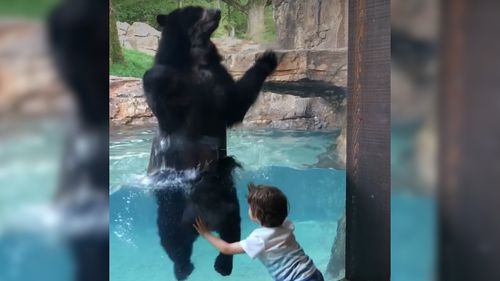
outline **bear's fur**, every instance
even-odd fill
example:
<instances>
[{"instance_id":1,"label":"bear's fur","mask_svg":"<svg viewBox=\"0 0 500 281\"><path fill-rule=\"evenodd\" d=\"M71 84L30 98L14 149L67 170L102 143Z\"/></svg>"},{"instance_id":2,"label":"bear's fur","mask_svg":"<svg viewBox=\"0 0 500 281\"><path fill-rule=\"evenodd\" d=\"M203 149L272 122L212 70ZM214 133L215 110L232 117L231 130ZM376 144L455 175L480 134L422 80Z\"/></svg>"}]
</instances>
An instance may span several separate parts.
<instances>
[{"instance_id":1,"label":"bear's fur","mask_svg":"<svg viewBox=\"0 0 500 281\"><path fill-rule=\"evenodd\" d=\"M235 242L240 240L240 221L238 201L231 172L240 165L232 158L226 155L226 128L241 122L250 106L254 103L265 80L274 70L277 65L277 57L271 50L262 54L240 80L235 81L221 63L221 58L214 44L210 41L210 37L217 27L220 19L220 11L204 9L199 7L187 7L173 11L167 15L158 15L157 20L162 29L162 36L153 67L146 72L143 78L143 83L147 102L158 121L158 130L153 142L148 169L148 173L159 187L156 191L158 207L158 216L157 220L161 244L174 264L174 273L178 280L185 280L194 268L191 262L192 244L198 235L192 225L196 216L201 216L207 223L210 229L218 232L221 238L228 242ZM232 272L232 256L219 254L215 262L215 270L225 276ZM195 176L189 177L189 171L196 171ZM171 180L178 175L184 175L176 180Z\"/></svg>"},{"instance_id":2,"label":"bear's fur","mask_svg":"<svg viewBox=\"0 0 500 281\"><path fill-rule=\"evenodd\" d=\"M62 80L68 88L74 100L76 112L74 120L65 124L71 124L66 136L56 197L52 206L61 218L59 233L69 248L74 264L74 280L79 281L93 280L98 281L109 280L109 230L107 222L109 215L109 102L108 58L109 54L107 29L109 10L107 1L89 0L64 0L58 2L47 18L47 42L50 49L55 69ZM84 224L90 220L98 223Z\"/></svg>"}]
</instances>

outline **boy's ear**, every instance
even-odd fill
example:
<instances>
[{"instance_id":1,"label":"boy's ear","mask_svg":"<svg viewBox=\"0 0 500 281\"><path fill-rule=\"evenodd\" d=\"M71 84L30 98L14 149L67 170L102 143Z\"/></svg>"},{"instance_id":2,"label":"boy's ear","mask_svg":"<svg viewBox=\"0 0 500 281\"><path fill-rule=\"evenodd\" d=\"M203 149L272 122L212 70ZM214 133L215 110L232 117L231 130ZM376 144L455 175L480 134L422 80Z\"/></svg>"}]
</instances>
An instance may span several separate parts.
<instances>
[{"instance_id":1,"label":"boy's ear","mask_svg":"<svg viewBox=\"0 0 500 281\"><path fill-rule=\"evenodd\" d=\"M248 186L248 191L249 193L255 189L255 185L253 183L249 183Z\"/></svg>"}]
</instances>

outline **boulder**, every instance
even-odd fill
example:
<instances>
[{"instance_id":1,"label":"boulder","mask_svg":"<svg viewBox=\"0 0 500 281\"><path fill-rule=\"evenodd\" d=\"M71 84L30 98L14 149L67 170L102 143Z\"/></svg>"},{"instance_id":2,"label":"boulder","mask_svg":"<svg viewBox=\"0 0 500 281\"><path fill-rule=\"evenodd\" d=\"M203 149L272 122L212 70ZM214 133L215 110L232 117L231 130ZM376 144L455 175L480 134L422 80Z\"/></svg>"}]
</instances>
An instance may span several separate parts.
<instances>
[{"instance_id":1,"label":"boulder","mask_svg":"<svg viewBox=\"0 0 500 281\"><path fill-rule=\"evenodd\" d=\"M141 50L141 51L151 55L155 55L158 47L159 42L159 38L155 36L150 36L146 37L135 37L135 42L134 40L135 45L135 49Z\"/></svg>"},{"instance_id":2,"label":"boulder","mask_svg":"<svg viewBox=\"0 0 500 281\"><path fill-rule=\"evenodd\" d=\"M160 37L161 33L159 31L145 23L139 22L134 22L129 28L127 34L132 35L136 37L144 37L151 36Z\"/></svg>"},{"instance_id":3,"label":"boulder","mask_svg":"<svg viewBox=\"0 0 500 281\"><path fill-rule=\"evenodd\" d=\"M122 47L130 49L135 49L151 55L155 54L159 44L161 33L157 30L145 23L139 22L134 22L131 26L127 23L121 22L117 22L118 33L119 35L119 40Z\"/></svg>"},{"instance_id":4,"label":"boulder","mask_svg":"<svg viewBox=\"0 0 500 281\"><path fill-rule=\"evenodd\" d=\"M128 23L124 22L119 22L118 20L117 25L117 29L119 36L124 35L126 35L130 26Z\"/></svg>"}]
</instances>

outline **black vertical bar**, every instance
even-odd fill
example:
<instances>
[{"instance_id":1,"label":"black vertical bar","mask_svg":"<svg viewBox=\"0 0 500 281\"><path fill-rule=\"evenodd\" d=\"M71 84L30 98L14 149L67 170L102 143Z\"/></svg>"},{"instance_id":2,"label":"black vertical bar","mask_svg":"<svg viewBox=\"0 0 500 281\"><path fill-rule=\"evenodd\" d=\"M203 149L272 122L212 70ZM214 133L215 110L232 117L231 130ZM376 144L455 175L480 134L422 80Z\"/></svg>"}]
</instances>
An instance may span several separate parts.
<instances>
[{"instance_id":1,"label":"black vertical bar","mask_svg":"<svg viewBox=\"0 0 500 281\"><path fill-rule=\"evenodd\" d=\"M347 144L347 184L346 213L347 217L346 232L346 279L353 281L384 281L390 279L390 8L388 0L359 0L349 2L348 83Z\"/></svg>"},{"instance_id":2,"label":"black vertical bar","mask_svg":"<svg viewBox=\"0 0 500 281\"><path fill-rule=\"evenodd\" d=\"M500 188L500 58L499 54L500 46L500 1L490 0L447 0L442 2L441 71L441 90L439 102L440 116L439 130L440 134L439 227L439 281L480 280L500 280L500 221L499 216Z\"/></svg>"}]
</instances>

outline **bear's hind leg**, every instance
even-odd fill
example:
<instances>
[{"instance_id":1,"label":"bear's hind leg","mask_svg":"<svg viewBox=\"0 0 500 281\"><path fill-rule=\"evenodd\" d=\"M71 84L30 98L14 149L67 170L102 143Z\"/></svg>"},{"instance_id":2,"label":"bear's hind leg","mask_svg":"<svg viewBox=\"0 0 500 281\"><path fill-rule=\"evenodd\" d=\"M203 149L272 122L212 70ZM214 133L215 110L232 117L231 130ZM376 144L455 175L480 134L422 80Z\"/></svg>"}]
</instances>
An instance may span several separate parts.
<instances>
[{"instance_id":1,"label":"bear's hind leg","mask_svg":"<svg viewBox=\"0 0 500 281\"><path fill-rule=\"evenodd\" d=\"M186 280L189 275L191 274L194 269L194 265L192 263L190 258L192 253L193 243L196 237L190 236L183 236L183 240L179 243L173 242L170 248L167 252L174 263L174 273L177 280Z\"/></svg>"},{"instance_id":2,"label":"bear's hind leg","mask_svg":"<svg viewBox=\"0 0 500 281\"><path fill-rule=\"evenodd\" d=\"M181 224L182 215L185 204L185 200L182 194L169 194L168 198L157 195L159 205L158 208L158 221L157 219L158 228L161 244L164 249L174 264L174 273L177 280L185 280L191 274L194 269L191 259L193 244L197 237L197 234L192 226L186 226Z\"/></svg>"},{"instance_id":3,"label":"bear's hind leg","mask_svg":"<svg viewBox=\"0 0 500 281\"><path fill-rule=\"evenodd\" d=\"M223 228L219 232L220 238L229 243L232 243L240 241L241 235L240 223L239 208L236 209L231 215L225 222ZM233 265L233 255L225 255L220 252L215 261L214 268L219 273L223 276L227 276L231 274Z\"/></svg>"}]
</instances>

